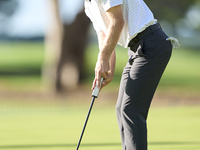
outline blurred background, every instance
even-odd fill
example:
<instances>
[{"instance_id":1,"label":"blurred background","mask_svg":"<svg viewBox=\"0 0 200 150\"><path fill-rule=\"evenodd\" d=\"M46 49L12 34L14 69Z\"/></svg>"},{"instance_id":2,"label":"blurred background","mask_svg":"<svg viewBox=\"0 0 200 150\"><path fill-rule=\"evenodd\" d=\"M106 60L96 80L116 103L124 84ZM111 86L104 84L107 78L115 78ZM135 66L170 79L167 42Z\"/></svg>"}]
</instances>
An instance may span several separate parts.
<instances>
[{"instance_id":1,"label":"blurred background","mask_svg":"<svg viewBox=\"0 0 200 150\"><path fill-rule=\"evenodd\" d=\"M0 149L8 149L35 148L39 149L52 148L58 149L75 147L78 140L91 98L91 88L94 76L94 69L98 52L98 46L96 34L89 20L84 13L84 0L0 0L0 123ZM151 132L155 135L150 137L150 148L158 149L173 148L200 149L199 133L200 117L200 39L200 0L194 0L187 1L177 0L144 0L153 12L155 16L159 21L164 31L170 36L176 37L179 41L182 47L177 50L173 50L173 54L170 62L161 80L153 100L149 118ZM97 102L97 110L95 115L104 120L106 115L113 119L106 120L108 127L116 126L116 128L106 129L113 134L108 134L108 139L112 139L109 143L105 144L108 140L103 141L103 135L95 138L92 135L94 128L91 132L90 138L86 139L86 144L83 148L94 148L96 141L100 142L97 147L107 146L110 150L112 146L120 150L120 142L115 115L115 106L120 78L123 69L128 59L127 54L127 50L117 45L116 50L117 59L115 76L112 83L103 89ZM102 126L102 121L97 125L98 121L94 119L95 121L91 123L95 126ZM162 141L160 137L161 131L165 134ZM157 125L158 120L164 126L163 128ZM176 130L176 135L174 141L171 137ZM165 116L166 120L160 117L171 113L171 116ZM185 122L188 119L187 123L180 124L181 121ZM164 131L164 127L169 127ZM182 125L182 129L178 128Z\"/></svg>"}]
</instances>

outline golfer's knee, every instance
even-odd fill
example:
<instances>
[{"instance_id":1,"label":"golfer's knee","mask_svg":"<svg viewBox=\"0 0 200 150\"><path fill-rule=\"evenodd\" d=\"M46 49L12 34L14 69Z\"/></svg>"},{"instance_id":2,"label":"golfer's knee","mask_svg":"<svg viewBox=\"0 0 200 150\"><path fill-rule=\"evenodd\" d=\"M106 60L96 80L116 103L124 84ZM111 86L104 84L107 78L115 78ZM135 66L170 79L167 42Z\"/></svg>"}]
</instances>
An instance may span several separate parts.
<instances>
[{"instance_id":1,"label":"golfer's knee","mask_svg":"<svg viewBox=\"0 0 200 150\"><path fill-rule=\"evenodd\" d=\"M134 122L137 120L137 115L138 115L134 109L132 108L130 107L132 106L122 106L121 109L121 116L126 120L128 120Z\"/></svg>"},{"instance_id":2,"label":"golfer's knee","mask_svg":"<svg viewBox=\"0 0 200 150\"><path fill-rule=\"evenodd\" d=\"M117 116L121 116L121 105L116 105L116 112Z\"/></svg>"}]
</instances>

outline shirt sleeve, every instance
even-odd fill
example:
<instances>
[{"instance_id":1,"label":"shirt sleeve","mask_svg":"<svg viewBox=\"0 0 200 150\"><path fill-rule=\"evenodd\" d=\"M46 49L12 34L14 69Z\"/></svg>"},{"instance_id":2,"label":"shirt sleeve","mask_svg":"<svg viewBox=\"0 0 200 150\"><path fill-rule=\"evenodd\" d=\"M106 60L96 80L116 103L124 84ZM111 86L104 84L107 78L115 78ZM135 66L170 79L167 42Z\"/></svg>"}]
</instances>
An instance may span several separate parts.
<instances>
[{"instance_id":1,"label":"shirt sleeve","mask_svg":"<svg viewBox=\"0 0 200 150\"><path fill-rule=\"evenodd\" d=\"M103 30L102 29L96 22L95 22L93 22L93 26L97 34L98 33Z\"/></svg>"},{"instance_id":2,"label":"shirt sleeve","mask_svg":"<svg viewBox=\"0 0 200 150\"><path fill-rule=\"evenodd\" d=\"M85 13L91 21L96 32L98 33L103 30L101 28L99 25L96 21L90 10L86 8L85 11Z\"/></svg>"},{"instance_id":3,"label":"shirt sleeve","mask_svg":"<svg viewBox=\"0 0 200 150\"><path fill-rule=\"evenodd\" d=\"M102 0L102 5L105 11L109 10L112 6L113 7L123 4L123 0Z\"/></svg>"}]
</instances>

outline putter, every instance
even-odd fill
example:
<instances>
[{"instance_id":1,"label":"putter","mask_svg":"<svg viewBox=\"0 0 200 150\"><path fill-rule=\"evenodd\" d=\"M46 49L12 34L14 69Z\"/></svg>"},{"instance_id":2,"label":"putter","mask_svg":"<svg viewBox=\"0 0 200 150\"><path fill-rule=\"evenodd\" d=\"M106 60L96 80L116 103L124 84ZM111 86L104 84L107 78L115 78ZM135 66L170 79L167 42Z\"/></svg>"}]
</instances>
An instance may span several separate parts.
<instances>
[{"instance_id":1,"label":"putter","mask_svg":"<svg viewBox=\"0 0 200 150\"><path fill-rule=\"evenodd\" d=\"M101 90L96 87L98 86L96 86L93 91L92 94L92 98L93 96L92 101L93 102L91 102L89 110L84 124L80 138L77 146L76 150L78 150L83 136L87 123L92 109L95 99L96 98L98 98L99 90ZM101 77L100 88L101 86L101 84L103 80L103 77Z\"/></svg>"}]
</instances>

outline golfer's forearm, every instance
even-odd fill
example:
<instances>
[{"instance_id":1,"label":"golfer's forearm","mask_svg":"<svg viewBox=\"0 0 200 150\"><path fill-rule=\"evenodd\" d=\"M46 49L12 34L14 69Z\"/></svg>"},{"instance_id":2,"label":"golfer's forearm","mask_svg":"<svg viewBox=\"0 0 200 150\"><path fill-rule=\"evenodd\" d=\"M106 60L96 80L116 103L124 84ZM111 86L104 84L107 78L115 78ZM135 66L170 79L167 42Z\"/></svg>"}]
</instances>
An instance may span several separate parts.
<instances>
[{"instance_id":1,"label":"golfer's forearm","mask_svg":"<svg viewBox=\"0 0 200 150\"><path fill-rule=\"evenodd\" d=\"M114 74L115 69L116 57L115 50L113 49L111 54L110 57L110 61L109 59L110 64L110 68L111 72L113 72ZM102 30L98 35L99 49L101 50L103 47L106 36L106 35Z\"/></svg>"},{"instance_id":2,"label":"golfer's forearm","mask_svg":"<svg viewBox=\"0 0 200 150\"><path fill-rule=\"evenodd\" d=\"M116 58L115 50L114 49L110 57L110 69L112 74L114 75L115 70Z\"/></svg>"},{"instance_id":3,"label":"golfer's forearm","mask_svg":"<svg viewBox=\"0 0 200 150\"><path fill-rule=\"evenodd\" d=\"M124 25L124 22L121 7L120 5L111 8L106 12L107 16L109 19L109 25L108 29L105 33L105 37L103 42L101 48L100 47L99 59L103 60L106 59L108 60L112 52L117 44L120 37L120 35Z\"/></svg>"},{"instance_id":4,"label":"golfer's forearm","mask_svg":"<svg viewBox=\"0 0 200 150\"><path fill-rule=\"evenodd\" d=\"M121 22L114 22L110 23L110 25L103 42L101 47L100 48L99 58L103 60L104 59L109 59L112 53L112 52L115 48L115 46L116 46L120 36L122 28L123 28L123 23Z\"/></svg>"},{"instance_id":5,"label":"golfer's forearm","mask_svg":"<svg viewBox=\"0 0 200 150\"><path fill-rule=\"evenodd\" d=\"M106 35L104 32L105 31L100 31L98 34L98 38L99 50L101 50L103 48L104 42Z\"/></svg>"}]
</instances>

